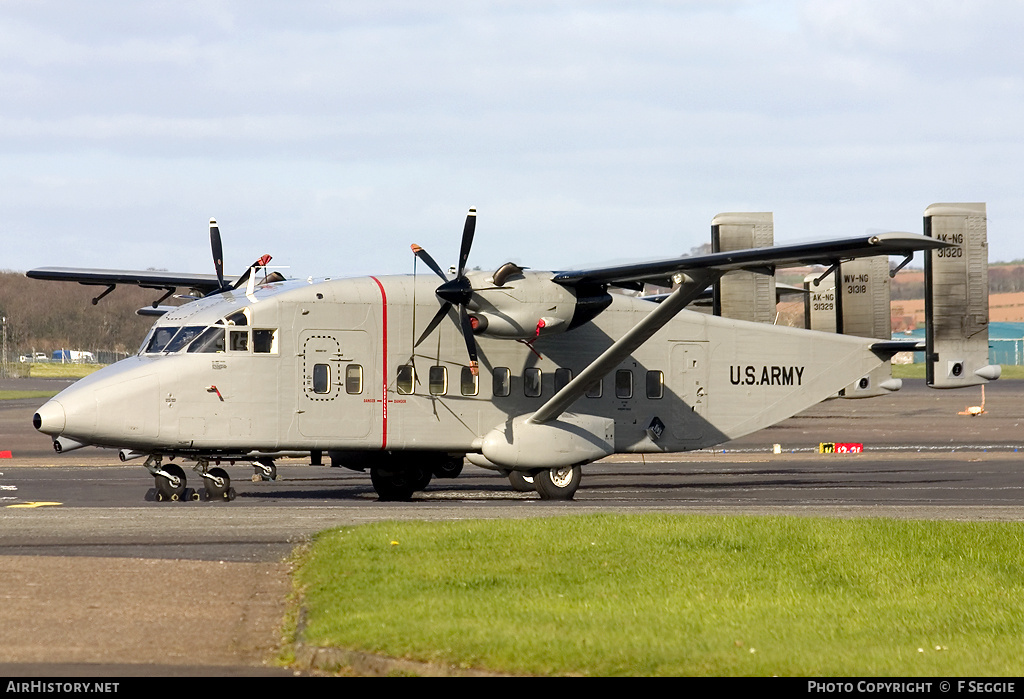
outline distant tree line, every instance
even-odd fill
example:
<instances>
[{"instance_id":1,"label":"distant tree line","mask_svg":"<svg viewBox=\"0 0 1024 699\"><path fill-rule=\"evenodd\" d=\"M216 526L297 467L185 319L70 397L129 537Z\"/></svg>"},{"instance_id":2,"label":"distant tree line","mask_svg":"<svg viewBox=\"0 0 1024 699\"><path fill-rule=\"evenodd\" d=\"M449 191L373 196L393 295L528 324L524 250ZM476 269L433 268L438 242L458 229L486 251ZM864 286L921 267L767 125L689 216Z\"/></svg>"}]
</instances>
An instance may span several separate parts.
<instances>
[{"instance_id":1,"label":"distant tree line","mask_svg":"<svg viewBox=\"0 0 1024 699\"><path fill-rule=\"evenodd\" d=\"M49 353L56 349L103 349L132 352L137 350L153 322L153 318L137 316L136 310L149 305L163 294L159 291L140 289L129 286L120 286L96 305L90 302L107 287L43 281L29 279L21 272L0 271L0 316L6 317L8 347L13 351L21 352L36 351Z\"/></svg>"}]
</instances>

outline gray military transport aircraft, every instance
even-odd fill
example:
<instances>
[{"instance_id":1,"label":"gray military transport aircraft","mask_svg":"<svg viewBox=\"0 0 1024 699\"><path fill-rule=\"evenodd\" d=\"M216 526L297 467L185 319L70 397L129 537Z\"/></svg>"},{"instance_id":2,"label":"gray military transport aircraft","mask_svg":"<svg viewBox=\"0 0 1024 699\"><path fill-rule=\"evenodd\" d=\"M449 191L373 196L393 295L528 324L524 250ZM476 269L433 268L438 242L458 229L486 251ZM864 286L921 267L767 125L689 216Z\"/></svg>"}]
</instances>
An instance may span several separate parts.
<instances>
[{"instance_id":1,"label":"gray military transport aircraft","mask_svg":"<svg viewBox=\"0 0 1024 699\"><path fill-rule=\"evenodd\" d=\"M581 466L611 454L676 452L707 448L771 425L851 388L870 396L899 386L877 377L895 353L913 348L926 351L929 385L940 388L976 385L998 378L1000 367L988 365L987 245L985 204L936 204L926 209L924 234L887 233L820 242L719 250L710 254L574 271L544 272L508 263L492 272L466 269L477 221L475 209L467 217L453 279L424 250L414 244L413 253L433 274L291 281L268 271L266 255L239 277L224 277L219 228L210 221L216 275L53 268L32 269L28 277L106 286L94 303L122 283L165 291L146 313L159 316L137 354L78 381L42 406L32 419L37 429L53 437L58 453L87 445L122 449L122 455L143 456L159 500L233 498L229 474L217 465L251 461L272 477L275 455L298 452L368 473L381 500L408 499L436 477L456 477L465 459L508 476L516 488L534 488L543 499L572 499L581 481ZM853 334L800 329L686 310L707 289L741 277L771 276L780 267L820 264L846 282L868 279L842 270L864 258L902 256L906 264L916 251L925 251L928 335L922 344ZM750 228L745 215L719 215L715 235ZM647 299L609 292L615 288L640 289L646 282L672 290ZM186 488L186 475L175 459L190 462L205 486L201 491ZM190 289L190 301L177 307L158 306L178 288ZM866 284L850 283L848 307Z\"/></svg>"}]
</instances>

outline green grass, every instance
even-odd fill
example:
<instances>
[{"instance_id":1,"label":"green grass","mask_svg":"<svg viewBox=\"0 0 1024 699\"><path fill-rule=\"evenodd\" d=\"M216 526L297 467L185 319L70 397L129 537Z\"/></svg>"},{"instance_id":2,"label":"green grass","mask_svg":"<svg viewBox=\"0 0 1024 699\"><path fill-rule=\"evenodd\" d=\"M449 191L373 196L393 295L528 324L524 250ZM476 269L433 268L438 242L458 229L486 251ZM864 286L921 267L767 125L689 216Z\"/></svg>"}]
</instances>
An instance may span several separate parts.
<instances>
[{"instance_id":1,"label":"green grass","mask_svg":"<svg viewBox=\"0 0 1024 699\"><path fill-rule=\"evenodd\" d=\"M39 390L0 390L0 400L10 400L32 398L48 398L56 395L59 391Z\"/></svg>"},{"instance_id":2,"label":"green grass","mask_svg":"<svg viewBox=\"0 0 1024 699\"><path fill-rule=\"evenodd\" d=\"M603 515L527 520L380 523L322 533L299 562L294 580L306 614L302 642L521 674L646 675L809 675L824 676L1019 675L1024 669L1024 525L1015 523L966 523L764 517L640 516Z\"/></svg>"},{"instance_id":3,"label":"green grass","mask_svg":"<svg viewBox=\"0 0 1024 699\"><path fill-rule=\"evenodd\" d=\"M926 378L925 367L924 363L916 364L894 364L892 374L894 378L907 379L922 379ZM1001 373L1000 380L1007 379L1024 379L1024 366L1016 365L1001 365Z\"/></svg>"},{"instance_id":4,"label":"green grass","mask_svg":"<svg viewBox=\"0 0 1024 699\"><path fill-rule=\"evenodd\" d=\"M30 377L35 378L81 378L101 369L104 365L94 364L74 364L70 363L64 364L58 362L52 363L31 363Z\"/></svg>"}]
</instances>

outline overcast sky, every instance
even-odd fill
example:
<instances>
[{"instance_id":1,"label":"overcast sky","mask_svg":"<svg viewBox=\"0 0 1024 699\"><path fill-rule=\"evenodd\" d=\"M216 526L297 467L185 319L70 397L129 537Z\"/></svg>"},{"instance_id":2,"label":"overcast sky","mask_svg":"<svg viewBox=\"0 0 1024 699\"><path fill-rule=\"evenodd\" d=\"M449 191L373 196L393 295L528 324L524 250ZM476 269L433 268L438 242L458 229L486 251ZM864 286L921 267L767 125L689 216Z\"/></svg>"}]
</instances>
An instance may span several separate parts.
<instances>
[{"instance_id":1,"label":"overcast sky","mask_svg":"<svg viewBox=\"0 0 1024 699\"><path fill-rule=\"evenodd\" d=\"M533 268L556 269L681 254L708 240L711 217L727 211L774 211L776 243L891 230L920 232L922 211L934 202L987 201L991 260L1024 259L1024 3L985 0L667 1L478 0L341 2L0 0L0 270L52 265L212 272L206 220L217 217L224 237L226 266L231 274L266 252L296 277L411 272L410 242L424 246L444 267L455 263L466 210L476 205L480 218L470 264L490 269L510 259Z\"/></svg>"}]
</instances>

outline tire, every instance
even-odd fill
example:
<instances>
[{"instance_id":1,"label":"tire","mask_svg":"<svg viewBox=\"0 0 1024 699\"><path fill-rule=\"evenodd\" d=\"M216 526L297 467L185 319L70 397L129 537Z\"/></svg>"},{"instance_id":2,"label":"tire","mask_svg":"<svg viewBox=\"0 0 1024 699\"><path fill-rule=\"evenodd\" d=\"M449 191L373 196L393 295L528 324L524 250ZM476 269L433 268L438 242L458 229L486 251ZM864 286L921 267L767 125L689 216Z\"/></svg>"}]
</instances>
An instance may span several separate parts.
<instances>
[{"instance_id":1,"label":"tire","mask_svg":"<svg viewBox=\"0 0 1024 699\"><path fill-rule=\"evenodd\" d=\"M438 478L445 478L449 479L458 477L461 473L463 469L463 457L449 457L444 458L441 462L432 469L433 475Z\"/></svg>"},{"instance_id":2,"label":"tire","mask_svg":"<svg viewBox=\"0 0 1024 699\"><path fill-rule=\"evenodd\" d=\"M230 478L227 472L223 468L216 467L208 471L209 475L223 480L222 485L217 485L212 478L204 478L207 500L217 500L224 499L230 487Z\"/></svg>"},{"instance_id":3,"label":"tire","mask_svg":"<svg viewBox=\"0 0 1024 699\"><path fill-rule=\"evenodd\" d=\"M381 501L406 501L411 499L413 494L418 490L423 479L419 469L371 467L370 472L372 484Z\"/></svg>"},{"instance_id":4,"label":"tire","mask_svg":"<svg viewBox=\"0 0 1024 699\"><path fill-rule=\"evenodd\" d=\"M521 471L511 471L508 476L512 489L517 492L536 492L534 477L529 473Z\"/></svg>"},{"instance_id":5,"label":"tire","mask_svg":"<svg viewBox=\"0 0 1024 699\"><path fill-rule=\"evenodd\" d=\"M547 469L534 473L534 482L537 492L543 500L572 500L580 484L582 472L581 466L577 466Z\"/></svg>"},{"instance_id":6,"label":"tire","mask_svg":"<svg viewBox=\"0 0 1024 699\"><path fill-rule=\"evenodd\" d=\"M184 470L175 464L169 464L161 470L179 480L177 486L172 485L170 479L159 475L155 477L155 482L158 498L163 501L177 501L182 499L186 490L186 480Z\"/></svg>"}]
</instances>

